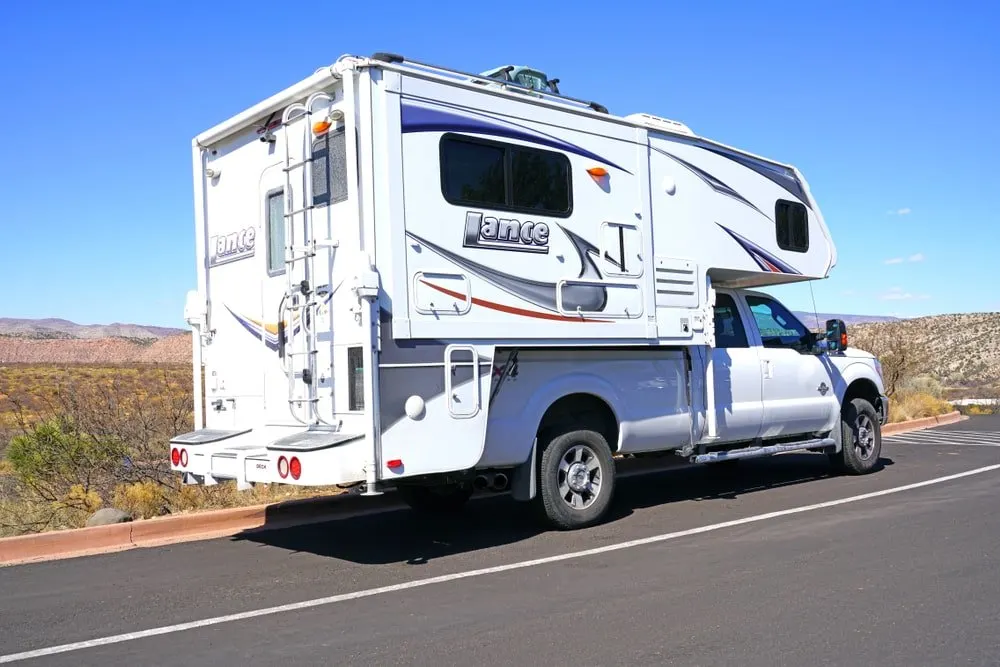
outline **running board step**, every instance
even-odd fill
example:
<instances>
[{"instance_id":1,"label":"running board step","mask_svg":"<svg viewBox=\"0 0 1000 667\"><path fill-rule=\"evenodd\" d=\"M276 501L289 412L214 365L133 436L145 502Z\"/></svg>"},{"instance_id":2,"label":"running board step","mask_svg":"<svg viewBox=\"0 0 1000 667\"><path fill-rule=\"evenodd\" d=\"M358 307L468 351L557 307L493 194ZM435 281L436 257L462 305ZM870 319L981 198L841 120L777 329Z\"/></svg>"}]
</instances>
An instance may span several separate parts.
<instances>
[{"instance_id":1,"label":"running board step","mask_svg":"<svg viewBox=\"0 0 1000 667\"><path fill-rule=\"evenodd\" d=\"M186 445L190 446L197 445L202 445L215 443L242 435L251 431L251 428L236 430L208 429L200 429L183 434L174 436L169 442L171 444Z\"/></svg>"},{"instance_id":2,"label":"running board step","mask_svg":"<svg viewBox=\"0 0 1000 667\"><path fill-rule=\"evenodd\" d=\"M715 463L729 460L761 458L775 454L816 449L835 446L835 441L830 438L823 438L791 443L762 446L733 450L711 452L695 456L691 460L695 463Z\"/></svg>"},{"instance_id":3,"label":"running board step","mask_svg":"<svg viewBox=\"0 0 1000 667\"><path fill-rule=\"evenodd\" d=\"M286 436L269 444L267 450L274 451L308 452L327 448L347 443L364 437L364 434L353 434L321 430L317 429Z\"/></svg>"}]
</instances>

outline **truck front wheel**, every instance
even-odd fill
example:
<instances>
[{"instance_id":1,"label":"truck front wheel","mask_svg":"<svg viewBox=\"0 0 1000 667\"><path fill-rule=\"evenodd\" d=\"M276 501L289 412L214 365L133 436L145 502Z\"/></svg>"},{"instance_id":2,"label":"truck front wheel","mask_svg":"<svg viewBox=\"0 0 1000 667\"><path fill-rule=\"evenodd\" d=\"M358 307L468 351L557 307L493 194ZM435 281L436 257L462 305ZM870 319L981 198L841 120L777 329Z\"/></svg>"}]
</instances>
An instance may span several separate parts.
<instances>
[{"instance_id":1,"label":"truck front wheel","mask_svg":"<svg viewBox=\"0 0 1000 667\"><path fill-rule=\"evenodd\" d=\"M610 448L604 436L593 430L586 429L567 432L554 437L542 453L539 472L540 499L547 521L558 529L576 529L592 525L602 518L611 503L615 485L615 465Z\"/></svg>"},{"instance_id":2,"label":"truck front wheel","mask_svg":"<svg viewBox=\"0 0 1000 667\"><path fill-rule=\"evenodd\" d=\"M831 455L832 462L843 471L856 475L869 473L874 469L880 457L882 440L880 422L874 407L866 399L855 398L842 407L841 428L843 445L841 451Z\"/></svg>"}]
</instances>

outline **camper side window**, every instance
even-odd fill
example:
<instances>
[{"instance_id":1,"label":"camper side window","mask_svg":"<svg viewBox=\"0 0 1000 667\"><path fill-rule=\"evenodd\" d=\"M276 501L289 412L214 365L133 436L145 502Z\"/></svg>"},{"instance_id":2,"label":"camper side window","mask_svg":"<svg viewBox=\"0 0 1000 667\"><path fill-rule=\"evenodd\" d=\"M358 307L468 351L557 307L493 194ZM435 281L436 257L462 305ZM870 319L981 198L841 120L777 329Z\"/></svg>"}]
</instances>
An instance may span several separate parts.
<instances>
[{"instance_id":1,"label":"camper side window","mask_svg":"<svg viewBox=\"0 0 1000 667\"><path fill-rule=\"evenodd\" d=\"M265 203L267 243L267 270L270 276L284 272L285 231L284 224L284 190L278 190L267 193Z\"/></svg>"},{"instance_id":2,"label":"camper side window","mask_svg":"<svg viewBox=\"0 0 1000 667\"><path fill-rule=\"evenodd\" d=\"M341 128L340 130L331 130L313 141L312 189L313 193L313 205L317 206L327 204L338 203L347 199L347 171L346 138L345 130Z\"/></svg>"},{"instance_id":3,"label":"camper side window","mask_svg":"<svg viewBox=\"0 0 1000 667\"><path fill-rule=\"evenodd\" d=\"M808 216L806 208L803 204L779 199L776 204L776 228L778 247L784 250L795 252L807 252L809 247L808 226Z\"/></svg>"},{"instance_id":4,"label":"camper side window","mask_svg":"<svg viewBox=\"0 0 1000 667\"><path fill-rule=\"evenodd\" d=\"M568 217L572 211L572 189L570 165L567 157L561 153L476 138L447 134L442 137L440 147L442 193L447 202L456 205L476 205L501 210L539 214L557 217Z\"/></svg>"}]
</instances>

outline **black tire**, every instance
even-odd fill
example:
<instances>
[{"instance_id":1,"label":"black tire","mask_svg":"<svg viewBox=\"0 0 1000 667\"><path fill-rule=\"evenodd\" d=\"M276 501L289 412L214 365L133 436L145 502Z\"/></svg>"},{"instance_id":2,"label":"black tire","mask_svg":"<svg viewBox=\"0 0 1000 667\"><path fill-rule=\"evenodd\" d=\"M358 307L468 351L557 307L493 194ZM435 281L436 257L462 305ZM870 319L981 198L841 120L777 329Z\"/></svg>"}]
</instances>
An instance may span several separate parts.
<instances>
[{"instance_id":1,"label":"black tire","mask_svg":"<svg viewBox=\"0 0 1000 667\"><path fill-rule=\"evenodd\" d=\"M402 500L413 510L427 514L446 514L458 512L466 505L473 493L472 485L460 484L445 484L433 486L403 485L396 488Z\"/></svg>"},{"instance_id":2,"label":"black tire","mask_svg":"<svg viewBox=\"0 0 1000 667\"><path fill-rule=\"evenodd\" d=\"M582 429L562 433L554 437L542 452L539 470L539 501L547 522L559 530L569 530L583 528L598 522L606 513L612 500L615 488L615 464L611 450L605 438L598 431ZM569 454L573 461L568 461L569 470L565 473L560 470L560 465Z\"/></svg>"},{"instance_id":3,"label":"black tire","mask_svg":"<svg viewBox=\"0 0 1000 667\"><path fill-rule=\"evenodd\" d=\"M840 452L830 454L831 462L839 469L849 474L856 475L867 474L875 468L880 458L882 441L881 426L878 415L870 402L861 398L855 398L842 407L841 422L841 430L843 445Z\"/></svg>"}]
</instances>

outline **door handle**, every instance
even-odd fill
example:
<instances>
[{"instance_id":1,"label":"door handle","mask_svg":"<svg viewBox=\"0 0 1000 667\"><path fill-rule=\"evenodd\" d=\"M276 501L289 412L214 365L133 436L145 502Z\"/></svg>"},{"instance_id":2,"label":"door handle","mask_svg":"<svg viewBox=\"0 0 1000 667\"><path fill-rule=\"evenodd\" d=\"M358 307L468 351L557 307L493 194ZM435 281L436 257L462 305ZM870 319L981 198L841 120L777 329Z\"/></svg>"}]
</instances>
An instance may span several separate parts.
<instances>
[{"instance_id":1,"label":"door handle","mask_svg":"<svg viewBox=\"0 0 1000 667\"><path fill-rule=\"evenodd\" d=\"M764 379L773 379L773 362L768 359L765 360L763 360L764 372Z\"/></svg>"}]
</instances>

